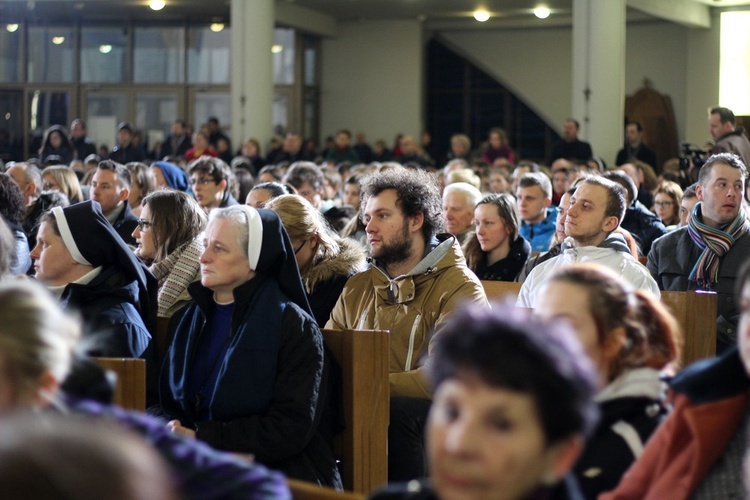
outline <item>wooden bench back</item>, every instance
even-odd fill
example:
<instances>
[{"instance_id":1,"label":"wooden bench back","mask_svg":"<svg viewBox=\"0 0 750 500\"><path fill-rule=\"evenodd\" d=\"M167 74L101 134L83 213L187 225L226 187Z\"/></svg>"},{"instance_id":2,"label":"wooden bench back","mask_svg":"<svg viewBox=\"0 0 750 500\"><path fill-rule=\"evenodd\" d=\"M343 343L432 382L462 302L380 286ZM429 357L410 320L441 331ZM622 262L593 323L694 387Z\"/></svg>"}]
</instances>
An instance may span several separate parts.
<instances>
[{"instance_id":1,"label":"wooden bench back","mask_svg":"<svg viewBox=\"0 0 750 500\"><path fill-rule=\"evenodd\" d=\"M100 357L91 359L106 371L113 372L116 377L113 403L123 408L133 410L142 411L146 411L146 365L145 360L141 359L127 358L107 358Z\"/></svg>"},{"instance_id":2,"label":"wooden bench back","mask_svg":"<svg viewBox=\"0 0 750 500\"><path fill-rule=\"evenodd\" d=\"M342 492L326 487L322 487L315 484L303 481L291 479L286 479L289 486L294 500L365 500L365 495L360 493Z\"/></svg>"},{"instance_id":3,"label":"wooden bench back","mask_svg":"<svg viewBox=\"0 0 750 500\"><path fill-rule=\"evenodd\" d=\"M343 484L345 489L364 494L387 483L387 444L389 413L389 331L352 330L322 330L326 344L341 367L343 382L343 399L346 429L334 440L334 451L342 460Z\"/></svg>"},{"instance_id":4,"label":"wooden bench back","mask_svg":"<svg viewBox=\"0 0 750 500\"><path fill-rule=\"evenodd\" d=\"M700 359L716 356L717 324L717 294L713 292L695 291L661 291L661 302L667 306L677 320L682 329L684 337L684 343L681 361L681 366L684 367Z\"/></svg>"},{"instance_id":5,"label":"wooden bench back","mask_svg":"<svg viewBox=\"0 0 750 500\"><path fill-rule=\"evenodd\" d=\"M714 292L694 291L662 291L661 296L661 302L670 310L677 320L682 330L684 337L684 344L680 366L684 367L697 360L715 356L716 340L717 296ZM489 281L481 281L489 301L494 301L504 298L510 298L514 303L522 284L515 282Z\"/></svg>"}]
</instances>

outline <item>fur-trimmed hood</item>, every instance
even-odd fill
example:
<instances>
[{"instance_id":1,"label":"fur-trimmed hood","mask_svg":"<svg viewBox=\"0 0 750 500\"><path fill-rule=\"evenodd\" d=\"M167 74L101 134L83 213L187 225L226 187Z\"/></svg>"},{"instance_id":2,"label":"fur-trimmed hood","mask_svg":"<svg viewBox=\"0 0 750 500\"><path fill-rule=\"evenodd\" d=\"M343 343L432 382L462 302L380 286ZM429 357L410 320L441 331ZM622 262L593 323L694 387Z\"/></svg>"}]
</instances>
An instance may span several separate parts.
<instances>
[{"instance_id":1,"label":"fur-trimmed hood","mask_svg":"<svg viewBox=\"0 0 750 500\"><path fill-rule=\"evenodd\" d=\"M341 276L349 277L366 269L367 265L365 252L358 243L347 238L343 238L338 240L340 247L340 251L338 255L311 266L303 277L303 282L305 289L308 293L312 293L319 284Z\"/></svg>"}]
</instances>

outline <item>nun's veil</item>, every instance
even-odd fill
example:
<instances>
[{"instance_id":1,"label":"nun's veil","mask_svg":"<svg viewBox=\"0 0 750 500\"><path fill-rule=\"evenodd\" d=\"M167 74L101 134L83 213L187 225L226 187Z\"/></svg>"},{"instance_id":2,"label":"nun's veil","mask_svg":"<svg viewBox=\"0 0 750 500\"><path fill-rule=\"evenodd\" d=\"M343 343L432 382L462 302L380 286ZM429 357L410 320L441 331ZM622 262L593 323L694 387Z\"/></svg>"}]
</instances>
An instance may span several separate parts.
<instances>
[{"instance_id":1,"label":"nun's veil","mask_svg":"<svg viewBox=\"0 0 750 500\"><path fill-rule=\"evenodd\" d=\"M85 201L65 208L55 207L52 211L62 238L73 259L82 264L98 267L115 266L123 275L127 283L135 281L138 287L137 308L147 328L152 331L155 325L157 281L144 265L138 259L104 216L97 201Z\"/></svg>"},{"instance_id":2,"label":"nun's veil","mask_svg":"<svg viewBox=\"0 0 750 500\"><path fill-rule=\"evenodd\" d=\"M248 249L248 258L251 269L260 274L274 276L284 294L306 312L312 316L312 314L301 279L293 247L286 231L277 213L267 209L258 209L245 205L239 207L247 214L249 234Z\"/></svg>"}]
</instances>

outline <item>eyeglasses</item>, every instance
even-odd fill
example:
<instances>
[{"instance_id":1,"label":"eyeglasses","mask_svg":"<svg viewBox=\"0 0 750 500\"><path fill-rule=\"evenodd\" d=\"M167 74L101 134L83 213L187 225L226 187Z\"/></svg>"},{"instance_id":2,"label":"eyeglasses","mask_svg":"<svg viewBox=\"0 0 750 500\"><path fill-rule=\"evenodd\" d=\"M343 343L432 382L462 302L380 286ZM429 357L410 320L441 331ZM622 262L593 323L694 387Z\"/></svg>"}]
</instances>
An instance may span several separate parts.
<instances>
[{"instance_id":1,"label":"eyeglasses","mask_svg":"<svg viewBox=\"0 0 750 500\"><path fill-rule=\"evenodd\" d=\"M308 240L306 239L305 241L304 239L295 251L294 254L297 255L298 253L303 247Z\"/></svg>"},{"instance_id":2,"label":"eyeglasses","mask_svg":"<svg viewBox=\"0 0 750 500\"><path fill-rule=\"evenodd\" d=\"M207 185L207 184L212 182L216 182L214 179L210 178L203 178L193 179L191 178L189 182L190 186L195 186L196 184L203 185Z\"/></svg>"},{"instance_id":3,"label":"eyeglasses","mask_svg":"<svg viewBox=\"0 0 750 500\"><path fill-rule=\"evenodd\" d=\"M658 202L654 202L655 207L656 206L663 207L668 207L674 205L674 202L670 201L656 201Z\"/></svg>"},{"instance_id":4,"label":"eyeglasses","mask_svg":"<svg viewBox=\"0 0 750 500\"><path fill-rule=\"evenodd\" d=\"M147 221L143 219L139 219L138 218L137 223L139 230L143 231L149 229L153 226L153 223Z\"/></svg>"}]
</instances>

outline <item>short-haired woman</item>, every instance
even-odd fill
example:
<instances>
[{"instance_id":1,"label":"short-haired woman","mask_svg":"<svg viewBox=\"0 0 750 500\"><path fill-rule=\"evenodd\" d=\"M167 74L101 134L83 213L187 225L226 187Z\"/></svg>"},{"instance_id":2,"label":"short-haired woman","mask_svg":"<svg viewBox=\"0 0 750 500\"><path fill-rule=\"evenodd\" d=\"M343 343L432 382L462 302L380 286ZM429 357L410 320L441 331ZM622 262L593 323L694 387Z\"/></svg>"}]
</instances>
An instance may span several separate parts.
<instances>
[{"instance_id":1,"label":"short-haired woman","mask_svg":"<svg viewBox=\"0 0 750 500\"><path fill-rule=\"evenodd\" d=\"M483 499L500 498L513 500L540 499L579 499L580 495L570 472L581 451L584 439L594 426L597 412L594 398L597 381L595 370L584 354L573 332L560 322L544 322L522 310L470 307L453 315L432 348L432 361L428 369L428 377L435 390L427 424L426 437L431 481L410 481L375 495L374 499Z\"/></svg>"}]
</instances>

